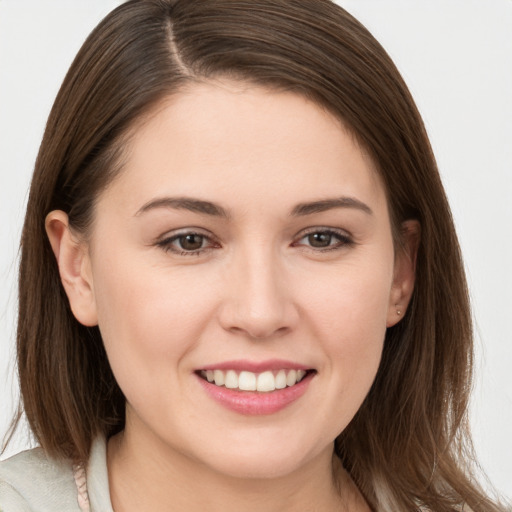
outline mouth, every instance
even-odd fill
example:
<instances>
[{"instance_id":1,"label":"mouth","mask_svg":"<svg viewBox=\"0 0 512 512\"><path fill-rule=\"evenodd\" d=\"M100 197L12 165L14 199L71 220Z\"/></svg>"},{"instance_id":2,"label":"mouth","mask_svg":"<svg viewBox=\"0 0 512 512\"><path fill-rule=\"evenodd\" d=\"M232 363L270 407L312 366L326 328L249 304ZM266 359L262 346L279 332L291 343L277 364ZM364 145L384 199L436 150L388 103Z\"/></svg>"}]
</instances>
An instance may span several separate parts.
<instances>
[{"instance_id":1,"label":"mouth","mask_svg":"<svg viewBox=\"0 0 512 512\"><path fill-rule=\"evenodd\" d=\"M207 395L220 405L235 413L251 416L271 415L280 412L299 400L306 393L318 371L295 362L278 359L257 362L248 360L235 360L216 363L195 370L197 380Z\"/></svg>"},{"instance_id":2,"label":"mouth","mask_svg":"<svg viewBox=\"0 0 512 512\"><path fill-rule=\"evenodd\" d=\"M200 378L215 386L236 391L249 391L263 393L270 393L276 391L294 387L302 381L308 376L317 372L312 369L283 369L267 370L259 373L243 370L241 371L233 369L216 369L200 370L196 372Z\"/></svg>"}]
</instances>

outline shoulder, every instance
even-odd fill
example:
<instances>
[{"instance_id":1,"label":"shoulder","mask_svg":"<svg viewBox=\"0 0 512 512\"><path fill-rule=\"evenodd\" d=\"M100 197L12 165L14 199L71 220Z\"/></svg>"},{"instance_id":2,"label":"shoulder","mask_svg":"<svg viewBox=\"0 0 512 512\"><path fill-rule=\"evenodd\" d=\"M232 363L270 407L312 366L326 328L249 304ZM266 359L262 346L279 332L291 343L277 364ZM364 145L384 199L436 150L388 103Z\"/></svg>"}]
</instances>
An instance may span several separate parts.
<instances>
[{"instance_id":1,"label":"shoulder","mask_svg":"<svg viewBox=\"0 0 512 512\"><path fill-rule=\"evenodd\" d=\"M47 457L41 448L37 448L20 453L10 458L0 462L0 512L52 512L59 510L70 512L80 511L77 501L77 490L73 474L73 469L70 461L59 461Z\"/></svg>"}]
</instances>

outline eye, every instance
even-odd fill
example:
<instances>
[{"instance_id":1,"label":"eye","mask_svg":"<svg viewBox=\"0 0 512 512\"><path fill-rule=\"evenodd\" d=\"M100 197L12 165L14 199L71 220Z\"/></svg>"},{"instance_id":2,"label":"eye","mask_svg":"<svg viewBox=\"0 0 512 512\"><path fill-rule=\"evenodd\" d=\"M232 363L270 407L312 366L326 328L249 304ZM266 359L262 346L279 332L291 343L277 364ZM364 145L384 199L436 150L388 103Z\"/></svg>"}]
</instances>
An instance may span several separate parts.
<instances>
[{"instance_id":1,"label":"eye","mask_svg":"<svg viewBox=\"0 0 512 512\"><path fill-rule=\"evenodd\" d=\"M333 250L341 248L348 245L352 245L353 241L350 236L343 232L331 229L323 228L316 228L303 235L294 245L300 245L321 251L324 250Z\"/></svg>"},{"instance_id":2,"label":"eye","mask_svg":"<svg viewBox=\"0 0 512 512\"><path fill-rule=\"evenodd\" d=\"M197 255L202 253L207 250L214 248L218 246L210 237L204 234L191 231L187 231L185 232L181 232L157 242L157 245L166 251L173 252L180 255Z\"/></svg>"},{"instance_id":3,"label":"eye","mask_svg":"<svg viewBox=\"0 0 512 512\"><path fill-rule=\"evenodd\" d=\"M197 234L192 233L190 234L182 235L177 238L176 241L179 247L186 251L196 251L202 248L205 242L205 237Z\"/></svg>"},{"instance_id":4,"label":"eye","mask_svg":"<svg viewBox=\"0 0 512 512\"><path fill-rule=\"evenodd\" d=\"M318 232L307 235L306 239L309 244L313 247L319 248L323 248L327 247L331 245L333 238L333 234L326 232Z\"/></svg>"}]
</instances>

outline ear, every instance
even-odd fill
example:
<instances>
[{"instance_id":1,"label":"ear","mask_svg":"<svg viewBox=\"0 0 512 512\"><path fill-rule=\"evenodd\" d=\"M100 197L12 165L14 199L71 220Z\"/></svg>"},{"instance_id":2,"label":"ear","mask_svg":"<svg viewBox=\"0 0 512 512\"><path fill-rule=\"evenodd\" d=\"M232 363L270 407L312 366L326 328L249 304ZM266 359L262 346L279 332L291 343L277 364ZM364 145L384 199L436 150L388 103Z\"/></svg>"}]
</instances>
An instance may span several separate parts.
<instances>
[{"instance_id":1,"label":"ear","mask_svg":"<svg viewBox=\"0 0 512 512\"><path fill-rule=\"evenodd\" d=\"M402 244L397 250L395 257L394 273L393 282L390 294L387 322L387 327L390 327L398 323L404 316L412 295L414 287L416 267L416 261L421 233L421 228L418 220L409 220L402 223Z\"/></svg>"},{"instance_id":2,"label":"ear","mask_svg":"<svg viewBox=\"0 0 512 512\"><path fill-rule=\"evenodd\" d=\"M91 268L88 248L84 242L79 240L73 233L70 228L67 214L59 209L49 213L46 218L45 225L46 231L58 265L61 280L69 301L71 309L76 319L85 326L97 326L97 317Z\"/></svg>"}]
</instances>

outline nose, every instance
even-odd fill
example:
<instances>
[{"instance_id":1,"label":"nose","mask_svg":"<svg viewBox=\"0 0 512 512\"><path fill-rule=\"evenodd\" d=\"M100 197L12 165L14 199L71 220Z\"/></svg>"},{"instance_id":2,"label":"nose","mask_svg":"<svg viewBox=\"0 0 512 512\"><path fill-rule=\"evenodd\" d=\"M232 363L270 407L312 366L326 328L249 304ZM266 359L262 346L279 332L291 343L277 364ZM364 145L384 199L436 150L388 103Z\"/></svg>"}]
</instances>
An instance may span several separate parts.
<instances>
[{"instance_id":1,"label":"nose","mask_svg":"<svg viewBox=\"0 0 512 512\"><path fill-rule=\"evenodd\" d=\"M219 319L223 328L233 333L239 333L254 339L263 339L282 335L293 330L299 319L299 313L293 298L293 294L287 275L277 257L268 251L252 251L241 255L233 262L226 277L230 282L220 310Z\"/></svg>"}]
</instances>

